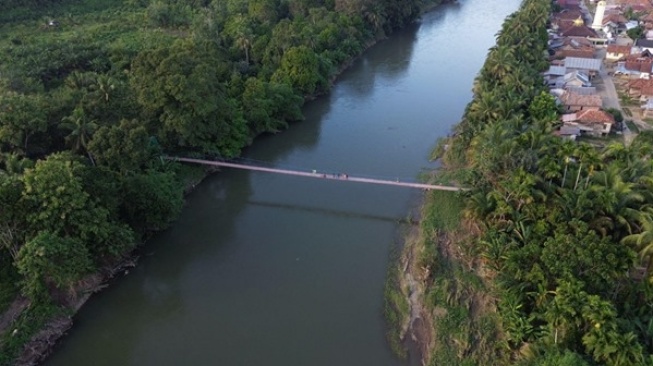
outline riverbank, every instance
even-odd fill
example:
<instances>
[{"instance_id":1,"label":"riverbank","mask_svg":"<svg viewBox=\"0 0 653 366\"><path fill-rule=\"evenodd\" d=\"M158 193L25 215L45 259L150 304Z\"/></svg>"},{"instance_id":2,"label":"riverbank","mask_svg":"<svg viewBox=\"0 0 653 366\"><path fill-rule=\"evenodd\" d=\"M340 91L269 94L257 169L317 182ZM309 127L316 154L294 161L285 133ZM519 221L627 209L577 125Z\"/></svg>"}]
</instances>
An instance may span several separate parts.
<instances>
[{"instance_id":1,"label":"riverbank","mask_svg":"<svg viewBox=\"0 0 653 366\"><path fill-rule=\"evenodd\" d=\"M403 314L403 326L398 334L406 349L414 350L411 358L421 359L421 365L452 365L461 364L463 358L479 365L496 364L499 357L496 348L501 336L489 283L484 272L483 263L473 251L473 241L477 239L478 229L468 220L463 217L464 195L447 192L434 192L425 197L420 224L407 237L400 261L401 270L397 282L408 303L408 311Z\"/></svg>"}]
</instances>

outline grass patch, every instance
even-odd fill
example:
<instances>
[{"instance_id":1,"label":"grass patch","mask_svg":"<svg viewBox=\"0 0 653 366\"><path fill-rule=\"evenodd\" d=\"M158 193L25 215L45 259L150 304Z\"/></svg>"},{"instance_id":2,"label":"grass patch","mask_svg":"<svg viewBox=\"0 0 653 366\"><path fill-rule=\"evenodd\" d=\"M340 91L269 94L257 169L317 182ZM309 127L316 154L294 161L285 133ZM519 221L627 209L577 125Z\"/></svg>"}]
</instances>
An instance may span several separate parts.
<instances>
[{"instance_id":1,"label":"grass patch","mask_svg":"<svg viewBox=\"0 0 653 366\"><path fill-rule=\"evenodd\" d=\"M626 108L624 108L623 111L623 113L630 117L632 117L632 111L630 109Z\"/></svg>"},{"instance_id":2,"label":"grass patch","mask_svg":"<svg viewBox=\"0 0 653 366\"><path fill-rule=\"evenodd\" d=\"M464 207L464 199L459 193L455 192L433 190L428 193L428 201L423 220L427 230L454 230L460 223L461 214Z\"/></svg>"},{"instance_id":3,"label":"grass patch","mask_svg":"<svg viewBox=\"0 0 653 366\"><path fill-rule=\"evenodd\" d=\"M643 118L643 121L650 125L653 125L653 118Z\"/></svg>"},{"instance_id":4,"label":"grass patch","mask_svg":"<svg viewBox=\"0 0 653 366\"><path fill-rule=\"evenodd\" d=\"M633 106L638 105L638 101L635 99L626 94L622 93L619 93L619 97L620 103L623 107L624 105ZM624 107L624 113L626 109Z\"/></svg>"}]
</instances>

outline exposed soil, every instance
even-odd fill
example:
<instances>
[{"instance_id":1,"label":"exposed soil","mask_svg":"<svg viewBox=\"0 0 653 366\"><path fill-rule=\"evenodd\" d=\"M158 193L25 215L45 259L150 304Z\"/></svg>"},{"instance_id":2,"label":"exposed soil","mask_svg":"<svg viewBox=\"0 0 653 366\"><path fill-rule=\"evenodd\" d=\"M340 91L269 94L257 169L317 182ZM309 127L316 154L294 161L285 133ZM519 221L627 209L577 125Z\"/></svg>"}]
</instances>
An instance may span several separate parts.
<instances>
[{"instance_id":1,"label":"exposed soil","mask_svg":"<svg viewBox=\"0 0 653 366\"><path fill-rule=\"evenodd\" d=\"M402 274L399 280L401 288L407 297L410 311L410 315L402 328L401 337L403 341L412 345L407 347L411 351L410 355L411 359L420 359L422 365L428 364L431 351L434 347L433 340L433 317L425 307L424 302L426 283L429 273L428 269L420 267L420 258L423 247L420 243L420 230L418 226L414 226L408 236L401 260Z\"/></svg>"}]
</instances>

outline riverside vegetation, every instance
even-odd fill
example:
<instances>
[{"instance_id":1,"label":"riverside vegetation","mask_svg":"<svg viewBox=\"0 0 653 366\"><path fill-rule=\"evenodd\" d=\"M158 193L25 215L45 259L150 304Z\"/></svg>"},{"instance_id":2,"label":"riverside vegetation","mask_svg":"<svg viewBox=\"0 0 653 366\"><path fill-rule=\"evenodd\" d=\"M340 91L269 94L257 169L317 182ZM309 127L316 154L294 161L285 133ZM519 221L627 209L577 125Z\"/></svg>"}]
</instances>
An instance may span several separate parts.
<instances>
[{"instance_id":1,"label":"riverside vegetation","mask_svg":"<svg viewBox=\"0 0 653 366\"><path fill-rule=\"evenodd\" d=\"M260 133L275 133L302 119L301 108L305 100L327 91L338 72L375 41L415 20L422 7L434 5L440 1L354 0L7 0L0 2L0 238L0 312L14 316L7 325L0 320L0 365L10 365L39 330L54 317L69 317L81 296L95 289L99 277L105 276L153 232L164 228L180 213L184 188L202 176L204 172L159 159L163 154L191 154L226 158L236 156Z\"/></svg>"},{"instance_id":2,"label":"riverside vegetation","mask_svg":"<svg viewBox=\"0 0 653 366\"><path fill-rule=\"evenodd\" d=\"M552 133L560 117L556 104L545 88L539 73L546 69L547 23L551 3L543 0L525 0L519 11L508 17L474 84L474 96L453 136L442 142L436 152L446 166L439 178L457 181L471 190L457 195L439 192L429 197L424 209L418 273L426 289L422 300L432 321L432 337L428 340L427 364L435 365L653 365L653 162L651 158L653 135L643 132L628 146L616 142L600 148L559 138ZM464 203L456 209L455 200Z\"/></svg>"}]
</instances>

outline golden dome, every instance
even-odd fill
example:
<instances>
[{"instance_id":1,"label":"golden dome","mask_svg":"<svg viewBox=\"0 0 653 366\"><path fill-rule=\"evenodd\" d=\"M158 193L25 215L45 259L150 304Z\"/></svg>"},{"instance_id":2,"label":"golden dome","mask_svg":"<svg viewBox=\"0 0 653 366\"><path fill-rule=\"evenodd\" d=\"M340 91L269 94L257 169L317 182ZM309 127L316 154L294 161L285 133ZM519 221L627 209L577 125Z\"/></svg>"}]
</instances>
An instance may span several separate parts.
<instances>
[{"instance_id":1,"label":"golden dome","mask_svg":"<svg viewBox=\"0 0 653 366\"><path fill-rule=\"evenodd\" d=\"M581 17L580 15L575 21L574 19L574 26L582 26L584 25L584 21Z\"/></svg>"}]
</instances>

